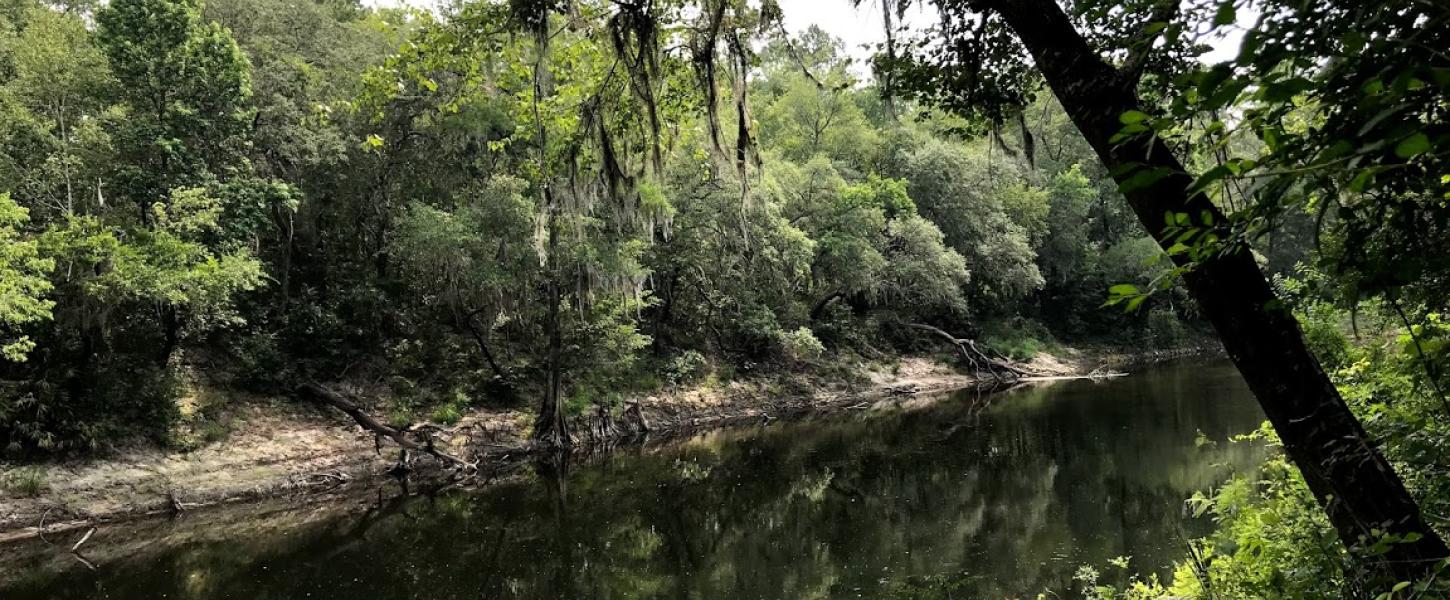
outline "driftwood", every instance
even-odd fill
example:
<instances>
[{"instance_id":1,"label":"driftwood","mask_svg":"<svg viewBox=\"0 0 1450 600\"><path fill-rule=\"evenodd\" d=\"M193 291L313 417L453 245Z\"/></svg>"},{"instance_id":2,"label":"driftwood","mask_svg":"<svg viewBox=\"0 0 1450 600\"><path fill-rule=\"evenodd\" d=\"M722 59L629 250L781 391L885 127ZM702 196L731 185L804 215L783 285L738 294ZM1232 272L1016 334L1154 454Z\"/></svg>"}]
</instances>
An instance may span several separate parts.
<instances>
[{"instance_id":1,"label":"driftwood","mask_svg":"<svg viewBox=\"0 0 1450 600\"><path fill-rule=\"evenodd\" d=\"M74 553L78 553L79 549L96 533L97 529L96 527L92 527L71 547L70 552Z\"/></svg>"},{"instance_id":2,"label":"driftwood","mask_svg":"<svg viewBox=\"0 0 1450 600\"><path fill-rule=\"evenodd\" d=\"M986 370L994 374L1005 372L1017 377L1035 377L1041 374L1023 370L1001 359L990 356L979 348L972 339L958 338L946 331L933 326L919 323L902 323L906 327L930 333L953 345L965 361L980 371L985 364Z\"/></svg>"},{"instance_id":3,"label":"driftwood","mask_svg":"<svg viewBox=\"0 0 1450 600\"><path fill-rule=\"evenodd\" d=\"M411 450L428 454L445 463L470 471L475 470L477 465L437 449L430 435L425 433L425 439L421 442L410 437L409 431L397 429L384 424L341 395L318 384L309 382L299 386L299 392L323 403L337 408L350 416L357 424L379 436L389 438L405 451Z\"/></svg>"}]
</instances>

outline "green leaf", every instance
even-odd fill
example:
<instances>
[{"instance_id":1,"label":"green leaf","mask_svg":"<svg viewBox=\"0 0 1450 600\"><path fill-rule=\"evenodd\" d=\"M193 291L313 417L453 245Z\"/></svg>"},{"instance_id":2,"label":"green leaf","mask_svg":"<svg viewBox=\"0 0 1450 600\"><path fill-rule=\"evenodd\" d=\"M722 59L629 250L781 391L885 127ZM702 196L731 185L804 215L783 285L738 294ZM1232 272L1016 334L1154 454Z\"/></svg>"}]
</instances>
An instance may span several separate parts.
<instances>
[{"instance_id":1,"label":"green leaf","mask_svg":"<svg viewBox=\"0 0 1450 600\"><path fill-rule=\"evenodd\" d=\"M1364 35L1357 31L1349 31L1342 39L1345 49L1346 54L1351 55L1357 55L1363 50L1366 44L1366 39Z\"/></svg>"},{"instance_id":2,"label":"green leaf","mask_svg":"<svg viewBox=\"0 0 1450 600\"><path fill-rule=\"evenodd\" d=\"M1229 25L1235 23L1237 19L1236 14L1236 10L1232 0L1220 4L1214 18L1213 23L1216 26L1220 26Z\"/></svg>"},{"instance_id":3,"label":"green leaf","mask_svg":"<svg viewBox=\"0 0 1450 600\"><path fill-rule=\"evenodd\" d=\"M1131 298L1127 303L1124 310L1129 313L1136 311L1143 302L1148 298L1145 294Z\"/></svg>"},{"instance_id":4,"label":"green leaf","mask_svg":"<svg viewBox=\"0 0 1450 600\"><path fill-rule=\"evenodd\" d=\"M1418 132L1405 139L1395 146L1395 151L1396 155L1404 159L1408 159L1426 152L1430 150L1431 146L1429 139L1423 132Z\"/></svg>"},{"instance_id":5,"label":"green leaf","mask_svg":"<svg viewBox=\"0 0 1450 600\"><path fill-rule=\"evenodd\" d=\"M1110 287L1109 292L1110 294L1120 296L1129 296L1139 294L1139 290L1136 285L1128 284L1118 284Z\"/></svg>"},{"instance_id":6,"label":"green leaf","mask_svg":"<svg viewBox=\"0 0 1450 600\"><path fill-rule=\"evenodd\" d=\"M1360 171L1351 181L1349 185L1350 191L1357 193L1364 192L1375 180L1376 170L1372 168L1368 168Z\"/></svg>"},{"instance_id":7,"label":"green leaf","mask_svg":"<svg viewBox=\"0 0 1450 600\"><path fill-rule=\"evenodd\" d=\"M1141 111L1135 110L1130 110L1123 113L1119 116L1119 121L1125 125L1129 125L1141 123L1149 118L1149 115Z\"/></svg>"},{"instance_id":8,"label":"green leaf","mask_svg":"<svg viewBox=\"0 0 1450 600\"><path fill-rule=\"evenodd\" d=\"M1312 81L1302 77L1294 77L1265 84L1260 91L1259 96L1269 102L1287 102L1295 96L1316 87Z\"/></svg>"},{"instance_id":9,"label":"green leaf","mask_svg":"<svg viewBox=\"0 0 1450 600\"><path fill-rule=\"evenodd\" d=\"M1227 165L1219 165L1205 172L1196 179L1194 183L1190 186L1188 191L1193 194L1198 193L1206 189L1215 182L1232 174L1232 170Z\"/></svg>"},{"instance_id":10,"label":"green leaf","mask_svg":"<svg viewBox=\"0 0 1450 600\"><path fill-rule=\"evenodd\" d=\"M1119 184L1119 191L1126 193L1148 188L1160 180L1170 175L1172 171L1168 169L1160 167L1144 169L1137 172L1131 177Z\"/></svg>"}]
</instances>

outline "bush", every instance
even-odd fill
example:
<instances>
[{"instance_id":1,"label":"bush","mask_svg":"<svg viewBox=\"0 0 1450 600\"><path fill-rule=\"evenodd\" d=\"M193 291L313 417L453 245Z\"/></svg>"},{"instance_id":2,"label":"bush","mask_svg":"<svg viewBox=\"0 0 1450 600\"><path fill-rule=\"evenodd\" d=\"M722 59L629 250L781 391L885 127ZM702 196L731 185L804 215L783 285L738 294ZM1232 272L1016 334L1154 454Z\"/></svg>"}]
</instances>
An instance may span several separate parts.
<instances>
[{"instance_id":1,"label":"bush","mask_svg":"<svg viewBox=\"0 0 1450 600\"><path fill-rule=\"evenodd\" d=\"M1192 334L1175 312L1167 308L1154 307L1147 314L1147 325L1149 332L1157 347L1164 349L1176 348L1191 341Z\"/></svg>"},{"instance_id":2,"label":"bush","mask_svg":"<svg viewBox=\"0 0 1450 600\"><path fill-rule=\"evenodd\" d=\"M442 425L453 425L460 421L462 417L462 413L459 408L451 404L447 404L436 408L432 413L430 419L433 422Z\"/></svg>"},{"instance_id":3,"label":"bush","mask_svg":"<svg viewBox=\"0 0 1450 600\"><path fill-rule=\"evenodd\" d=\"M73 379L56 381L38 380L10 389L0 390L0 449L9 453L43 452L57 454L73 454L99 451L140 438L164 445L168 443L179 417L176 401L178 389L174 372L139 357L118 357L96 367L90 375L72 374Z\"/></svg>"},{"instance_id":4,"label":"bush","mask_svg":"<svg viewBox=\"0 0 1450 600\"><path fill-rule=\"evenodd\" d=\"M1350 341L1343 331L1340 323L1342 317L1341 312L1320 304L1300 314L1300 322L1306 344L1326 369L1336 369L1346 364L1350 351Z\"/></svg>"},{"instance_id":5,"label":"bush","mask_svg":"<svg viewBox=\"0 0 1450 600\"><path fill-rule=\"evenodd\" d=\"M1188 503L1197 514L1211 516L1216 529L1208 538L1192 541L1192 554L1176 566L1171 586L1148 585L1121 589L1093 584L1087 591L1088 598L1335 598L1342 597L1391 599L1450 597L1450 563L1443 563L1440 573L1420 582L1400 582L1365 570L1346 551L1297 469L1280 452L1251 473L1235 477L1211 492L1196 494ZM1450 511L1450 425L1443 418L1445 407L1431 390L1419 348L1432 355L1450 351L1438 342L1436 315L1427 315L1416 331L1423 341L1417 349L1403 332L1397 339L1378 331L1365 337L1372 342L1362 348L1349 344L1342 331L1342 314L1321 304L1299 314L1309 345L1327 365L1336 364L1331 376L1346 402L1362 420L1371 438L1381 441L1381 447L1427 515L1440 515ZM1259 432L1239 439L1277 444L1277 438L1267 423ZM1401 541L1387 535L1367 541L1372 552Z\"/></svg>"},{"instance_id":6,"label":"bush","mask_svg":"<svg viewBox=\"0 0 1450 600\"><path fill-rule=\"evenodd\" d=\"M694 350L688 350L669 359L662 369L662 375L669 385L674 386L690 383L698 379L707 365L707 361L704 355Z\"/></svg>"},{"instance_id":7,"label":"bush","mask_svg":"<svg viewBox=\"0 0 1450 600\"><path fill-rule=\"evenodd\" d=\"M817 339L810 329L803 327L790 332L781 332L778 339L782 354L790 361L795 362L819 358L825 351L824 345Z\"/></svg>"},{"instance_id":8,"label":"bush","mask_svg":"<svg viewBox=\"0 0 1450 600\"><path fill-rule=\"evenodd\" d=\"M1051 351L1056 345L1046 327L1035 320L1018 318L1009 320L990 323L983 327L982 341L987 347L1015 360L1028 360L1042 352Z\"/></svg>"},{"instance_id":9,"label":"bush","mask_svg":"<svg viewBox=\"0 0 1450 600\"><path fill-rule=\"evenodd\" d=\"M49 489L47 473L40 467L21 467L8 471L0 481L5 490L11 494L26 497L37 497Z\"/></svg>"}]
</instances>

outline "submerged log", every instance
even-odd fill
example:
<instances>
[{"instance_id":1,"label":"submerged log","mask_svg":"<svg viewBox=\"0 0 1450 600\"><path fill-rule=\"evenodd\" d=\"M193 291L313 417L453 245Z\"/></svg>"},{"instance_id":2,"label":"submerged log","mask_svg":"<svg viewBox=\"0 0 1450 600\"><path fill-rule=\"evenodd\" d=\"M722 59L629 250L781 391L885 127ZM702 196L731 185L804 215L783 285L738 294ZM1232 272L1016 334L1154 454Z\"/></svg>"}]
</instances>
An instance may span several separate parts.
<instances>
[{"instance_id":1,"label":"submerged log","mask_svg":"<svg viewBox=\"0 0 1450 600\"><path fill-rule=\"evenodd\" d=\"M301 384L298 389L304 395L341 410L352 418L357 424L379 436L389 438L403 449L429 454L443 462L467 470L476 470L476 465L437 449L429 434L423 443L409 437L408 431L394 428L380 422L340 394L313 382Z\"/></svg>"}]
</instances>

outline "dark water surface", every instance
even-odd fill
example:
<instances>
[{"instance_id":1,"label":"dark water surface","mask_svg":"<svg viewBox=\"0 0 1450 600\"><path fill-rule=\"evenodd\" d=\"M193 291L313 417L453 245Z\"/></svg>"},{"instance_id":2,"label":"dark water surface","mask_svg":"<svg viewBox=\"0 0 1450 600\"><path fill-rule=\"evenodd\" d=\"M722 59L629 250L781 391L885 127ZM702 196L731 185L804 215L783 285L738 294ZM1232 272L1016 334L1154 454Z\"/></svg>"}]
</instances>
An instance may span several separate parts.
<instances>
[{"instance_id":1,"label":"dark water surface","mask_svg":"<svg viewBox=\"0 0 1450 600\"><path fill-rule=\"evenodd\" d=\"M1223 440L1253 429L1263 418L1244 385L1226 361L1202 360L1152 368L1135 376L1103 382L1069 381L981 398L967 391L935 404L908 399L904 405L710 434L660 448L626 450L570 468L565 477L540 477L386 505L381 510L314 517L289 513L251 528L243 515L179 536L189 516L138 532L97 532L95 571L68 558L65 548L0 565L0 598L223 599L683 598L762 599L917 597L986 598L1034 597L1044 589L1067 591L1077 568L1127 556L1136 570L1158 570L1180 557L1183 537L1202 533L1206 524L1185 517L1182 499L1261 459L1262 449Z\"/></svg>"}]
</instances>

